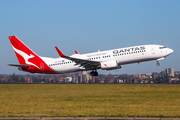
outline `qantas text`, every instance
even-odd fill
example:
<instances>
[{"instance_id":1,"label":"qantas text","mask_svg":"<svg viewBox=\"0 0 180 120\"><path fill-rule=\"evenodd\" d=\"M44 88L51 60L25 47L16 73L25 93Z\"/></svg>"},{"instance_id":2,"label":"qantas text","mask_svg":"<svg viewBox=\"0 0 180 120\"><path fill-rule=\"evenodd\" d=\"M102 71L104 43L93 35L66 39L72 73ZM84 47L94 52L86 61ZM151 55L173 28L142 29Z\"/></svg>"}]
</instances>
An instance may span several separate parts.
<instances>
[{"instance_id":1,"label":"qantas text","mask_svg":"<svg viewBox=\"0 0 180 120\"><path fill-rule=\"evenodd\" d=\"M115 54L126 52L131 52L139 50L144 50L146 48L143 46L139 47L136 47L124 49L116 50L113 51L114 55Z\"/></svg>"}]
</instances>

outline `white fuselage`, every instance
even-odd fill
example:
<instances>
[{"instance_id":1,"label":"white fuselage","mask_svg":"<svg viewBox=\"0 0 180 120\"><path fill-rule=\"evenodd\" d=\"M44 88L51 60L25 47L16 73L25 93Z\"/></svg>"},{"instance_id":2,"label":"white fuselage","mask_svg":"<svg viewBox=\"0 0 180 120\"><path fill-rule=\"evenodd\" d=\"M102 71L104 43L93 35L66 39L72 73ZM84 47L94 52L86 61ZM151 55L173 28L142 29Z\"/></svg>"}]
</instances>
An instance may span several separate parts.
<instances>
[{"instance_id":1,"label":"white fuselage","mask_svg":"<svg viewBox=\"0 0 180 120\"><path fill-rule=\"evenodd\" d=\"M96 61L101 63L101 66L100 66L95 69L100 69L111 70L111 67L107 68L108 69L105 68L107 64L110 66L114 64L116 62L118 66L116 67L112 67L112 69L116 69L121 68L121 65L134 63L147 61L156 60L158 61L169 55L173 52L173 50L169 48L167 48L161 45L139 45L141 46L136 46L124 48L115 49L111 50L95 52L86 54L74 54L71 56L69 56L69 57L87 60L92 61ZM85 68L85 67L75 63L74 61L69 60L65 58L53 58L41 57L49 67L57 73L62 74L62 73L66 73L78 71L89 70L93 69L92 67L88 68ZM102 66L105 65L104 67Z\"/></svg>"}]
</instances>

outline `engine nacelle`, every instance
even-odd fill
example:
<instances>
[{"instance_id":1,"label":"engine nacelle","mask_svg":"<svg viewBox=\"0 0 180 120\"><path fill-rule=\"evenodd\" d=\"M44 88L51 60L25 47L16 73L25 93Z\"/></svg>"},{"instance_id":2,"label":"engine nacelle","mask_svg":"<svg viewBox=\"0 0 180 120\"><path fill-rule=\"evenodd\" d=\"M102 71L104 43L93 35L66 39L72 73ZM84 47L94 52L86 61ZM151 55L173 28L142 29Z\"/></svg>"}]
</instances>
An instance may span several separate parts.
<instances>
[{"instance_id":1,"label":"engine nacelle","mask_svg":"<svg viewBox=\"0 0 180 120\"><path fill-rule=\"evenodd\" d=\"M112 70L121 68L121 65L118 65L116 61L114 60L109 61L101 62L101 69L104 70Z\"/></svg>"}]
</instances>

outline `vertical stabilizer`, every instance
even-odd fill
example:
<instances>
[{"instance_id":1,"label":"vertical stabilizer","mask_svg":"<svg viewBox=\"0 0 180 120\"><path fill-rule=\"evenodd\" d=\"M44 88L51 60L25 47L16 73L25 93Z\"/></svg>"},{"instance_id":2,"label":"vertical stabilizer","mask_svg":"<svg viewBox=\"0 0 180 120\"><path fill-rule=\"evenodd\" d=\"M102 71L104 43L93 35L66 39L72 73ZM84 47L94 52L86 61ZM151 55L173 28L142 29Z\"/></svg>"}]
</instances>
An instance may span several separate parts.
<instances>
[{"instance_id":1,"label":"vertical stabilizer","mask_svg":"<svg viewBox=\"0 0 180 120\"><path fill-rule=\"evenodd\" d=\"M15 53L17 57L20 64L21 65L30 65L30 67L25 69L24 67L24 71L27 71L33 73L42 73L51 72L48 74L54 74L54 72L41 58L37 55L28 47L21 41L15 36L9 36L9 39L11 43Z\"/></svg>"}]
</instances>

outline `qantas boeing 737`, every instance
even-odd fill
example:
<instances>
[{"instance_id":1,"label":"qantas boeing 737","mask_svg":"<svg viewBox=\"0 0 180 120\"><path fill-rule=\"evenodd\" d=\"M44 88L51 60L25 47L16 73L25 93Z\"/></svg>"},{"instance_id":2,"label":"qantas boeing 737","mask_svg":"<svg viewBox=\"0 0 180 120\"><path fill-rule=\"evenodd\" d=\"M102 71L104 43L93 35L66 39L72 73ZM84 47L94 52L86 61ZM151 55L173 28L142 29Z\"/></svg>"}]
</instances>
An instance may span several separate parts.
<instances>
[{"instance_id":1,"label":"qantas boeing 737","mask_svg":"<svg viewBox=\"0 0 180 120\"><path fill-rule=\"evenodd\" d=\"M122 65L127 64L143 62L148 61L155 60L157 61L156 65L159 66L159 60L163 60L164 58L172 53L173 53L173 49L167 48L161 45L143 45L124 48L112 49L114 50L100 51L91 53L83 54L79 54L76 50L74 55L68 56L67 56L60 51L57 47L55 47L60 57L58 58L53 58L43 57L39 56L36 54L21 41L15 36L9 36L9 38L15 53L18 59L19 63L20 64L10 64L8 65L18 67L19 70L28 72L33 73L55 74L60 74L73 72L80 71L84 71L91 70L90 74L93 76L97 76L98 74L97 69L108 70L112 70L121 68Z\"/></svg>"}]
</instances>

